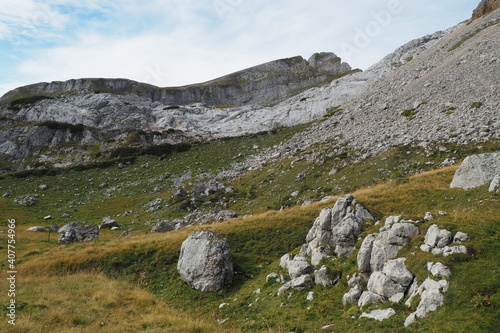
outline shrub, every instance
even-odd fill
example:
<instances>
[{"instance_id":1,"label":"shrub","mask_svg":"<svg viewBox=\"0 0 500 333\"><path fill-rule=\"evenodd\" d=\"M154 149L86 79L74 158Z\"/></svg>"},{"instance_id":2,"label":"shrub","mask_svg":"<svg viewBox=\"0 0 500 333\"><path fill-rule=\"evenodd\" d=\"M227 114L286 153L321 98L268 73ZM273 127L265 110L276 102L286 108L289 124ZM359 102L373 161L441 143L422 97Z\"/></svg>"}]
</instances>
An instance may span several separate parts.
<instances>
[{"instance_id":1,"label":"shrub","mask_svg":"<svg viewBox=\"0 0 500 333\"><path fill-rule=\"evenodd\" d=\"M479 108L483 106L483 103L481 102L475 102L471 104L471 108Z\"/></svg>"},{"instance_id":2,"label":"shrub","mask_svg":"<svg viewBox=\"0 0 500 333\"><path fill-rule=\"evenodd\" d=\"M419 110L412 108L413 109L408 109L403 111L401 114L403 116L407 117L411 119L419 112Z\"/></svg>"},{"instance_id":3,"label":"shrub","mask_svg":"<svg viewBox=\"0 0 500 333\"><path fill-rule=\"evenodd\" d=\"M45 121L43 122L38 124L38 126L44 126L54 130L69 130L70 132L75 134L83 132L85 128L83 124L73 124L61 122L53 121Z\"/></svg>"}]
</instances>

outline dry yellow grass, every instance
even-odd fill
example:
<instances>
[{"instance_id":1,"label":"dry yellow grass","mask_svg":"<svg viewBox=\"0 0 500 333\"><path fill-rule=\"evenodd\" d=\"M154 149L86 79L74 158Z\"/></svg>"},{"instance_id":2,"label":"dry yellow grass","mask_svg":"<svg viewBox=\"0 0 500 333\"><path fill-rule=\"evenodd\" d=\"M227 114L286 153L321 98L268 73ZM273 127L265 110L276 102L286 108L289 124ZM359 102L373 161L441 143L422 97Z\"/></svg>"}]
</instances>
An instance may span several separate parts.
<instances>
[{"instance_id":1,"label":"dry yellow grass","mask_svg":"<svg viewBox=\"0 0 500 333\"><path fill-rule=\"evenodd\" d=\"M64 332L111 332L223 332L216 324L205 322L194 314L188 315L172 308L146 291L123 282L113 280L101 274L92 274L82 273L63 276L31 276L23 273L19 275L16 299L18 304L23 309L18 309L16 325L8 327L8 332L16 333L21 332L39 333ZM2 291L5 284L2 280Z\"/></svg>"}]
</instances>

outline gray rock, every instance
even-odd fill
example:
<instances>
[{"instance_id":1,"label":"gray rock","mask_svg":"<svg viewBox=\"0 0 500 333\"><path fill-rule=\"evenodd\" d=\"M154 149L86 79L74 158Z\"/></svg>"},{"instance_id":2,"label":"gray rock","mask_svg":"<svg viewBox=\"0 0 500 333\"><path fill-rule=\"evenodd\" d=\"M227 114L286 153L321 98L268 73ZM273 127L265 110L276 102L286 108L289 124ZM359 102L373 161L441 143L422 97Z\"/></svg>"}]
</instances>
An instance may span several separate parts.
<instances>
[{"instance_id":1,"label":"gray rock","mask_svg":"<svg viewBox=\"0 0 500 333\"><path fill-rule=\"evenodd\" d=\"M193 288L202 291L207 291L211 292L220 290L223 286L231 283L233 276L233 261L231 253L226 241L222 236L203 230L197 230L189 235L189 237L183 242L177 267L180 276Z\"/></svg>"},{"instance_id":2,"label":"gray rock","mask_svg":"<svg viewBox=\"0 0 500 333\"><path fill-rule=\"evenodd\" d=\"M305 257L297 256L292 260L287 261L287 266L289 274L292 279L295 278L299 277L312 271L312 268Z\"/></svg>"},{"instance_id":3,"label":"gray rock","mask_svg":"<svg viewBox=\"0 0 500 333\"><path fill-rule=\"evenodd\" d=\"M453 242L466 242L470 240L470 236L469 238L468 234L458 231L455 235L453 239Z\"/></svg>"},{"instance_id":4,"label":"gray rock","mask_svg":"<svg viewBox=\"0 0 500 333\"><path fill-rule=\"evenodd\" d=\"M412 301L415 296L420 295L421 299L417 307L416 311L411 314L406 318L405 323L406 327L412 324L418 318L424 318L428 312L435 311L438 307L443 305L444 297L442 293L448 291L449 283L445 280L436 281L432 279L428 278L411 294L409 298L405 303L408 307L411 306Z\"/></svg>"},{"instance_id":5,"label":"gray rock","mask_svg":"<svg viewBox=\"0 0 500 333\"><path fill-rule=\"evenodd\" d=\"M2 196L5 198L10 198L11 196L11 194L7 192L5 192Z\"/></svg>"},{"instance_id":6,"label":"gray rock","mask_svg":"<svg viewBox=\"0 0 500 333\"><path fill-rule=\"evenodd\" d=\"M457 246L447 246L443 248L443 256L448 256L456 254L467 254L467 248L463 245L459 245Z\"/></svg>"},{"instance_id":7,"label":"gray rock","mask_svg":"<svg viewBox=\"0 0 500 333\"><path fill-rule=\"evenodd\" d=\"M297 290L303 290L313 283L311 276L307 275L302 275L302 276L295 278L292 280L286 283L281 287L279 289L277 295L279 296L286 292L287 291L292 289Z\"/></svg>"},{"instance_id":8,"label":"gray rock","mask_svg":"<svg viewBox=\"0 0 500 333\"><path fill-rule=\"evenodd\" d=\"M385 274L380 271L372 273L369 280L367 285L368 291L372 293L380 296L385 299L389 298L399 293L403 293L406 291L406 287L403 286L394 281L389 277Z\"/></svg>"},{"instance_id":9,"label":"gray rock","mask_svg":"<svg viewBox=\"0 0 500 333\"><path fill-rule=\"evenodd\" d=\"M358 306L361 308L367 305L377 303L385 302L386 300L381 296L376 294L369 291L364 291L361 295L358 301Z\"/></svg>"},{"instance_id":10,"label":"gray rock","mask_svg":"<svg viewBox=\"0 0 500 333\"><path fill-rule=\"evenodd\" d=\"M236 212L228 210L223 210L219 212L218 212L216 216L216 220L221 222L224 221L238 217L238 215Z\"/></svg>"},{"instance_id":11,"label":"gray rock","mask_svg":"<svg viewBox=\"0 0 500 333\"><path fill-rule=\"evenodd\" d=\"M152 227L151 232L154 233L159 233L168 232L174 230L175 230L175 223L172 221L166 220L162 220Z\"/></svg>"},{"instance_id":12,"label":"gray rock","mask_svg":"<svg viewBox=\"0 0 500 333\"><path fill-rule=\"evenodd\" d=\"M440 229L435 223L429 227L425 236L424 244L428 245L431 249L436 247L441 248L450 244L452 240L452 233L445 229Z\"/></svg>"},{"instance_id":13,"label":"gray rock","mask_svg":"<svg viewBox=\"0 0 500 333\"><path fill-rule=\"evenodd\" d=\"M48 186L44 184L43 184L39 186L39 189L42 190L47 190L48 188Z\"/></svg>"},{"instance_id":14,"label":"gray rock","mask_svg":"<svg viewBox=\"0 0 500 333\"><path fill-rule=\"evenodd\" d=\"M311 264L314 266L318 265L321 261L322 260L329 257L331 252L331 250L329 246L321 246L314 248L311 253Z\"/></svg>"},{"instance_id":15,"label":"gray rock","mask_svg":"<svg viewBox=\"0 0 500 333\"><path fill-rule=\"evenodd\" d=\"M312 255L312 251L317 247L327 245L334 249L335 254L340 257L346 257L350 255L354 249L354 245L361 231L363 220L373 218L368 211L358 204L352 195L347 195L337 200L333 208L327 208L322 210L310 229L306 238L308 245L307 255Z\"/></svg>"},{"instance_id":16,"label":"gray rock","mask_svg":"<svg viewBox=\"0 0 500 333\"><path fill-rule=\"evenodd\" d=\"M394 309L390 308L382 310L374 310L369 313L362 313L359 318L369 318L374 319L380 321L387 319L395 315L396 313Z\"/></svg>"},{"instance_id":17,"label":"gray rock","mask_svg":"<svg viewBox=\"0 0 500 333\"><path fill-rule=\"evenodd\" d=\"M492 192L496 193L500 192L500 174L497 174L493 179L490 184L489 191L490 192Z\"/></svg>"},{"instance_id":18,"label":"gray rock","mask_svg":"<svg viewBox=\"0 0 500 333\"><path fill-rule=\"evenodd\" d=\"M101 223L100 228L101 229L110 229L114 227L119 227L118 222L110 217L104 217Z\"/></svg>"},{"instance_id":19,"label":"gray rock","mask_svg":"<svg viewBox=\"0 0 500 333\"><path fill-rule=\"evenodd\" d=\"M281 280L278 274L276 273L271 273L266 276L266 283L270 281L280 282Z\"/></svg>"},{"instance_id":20,"label":"gray rock","mask_svg":"<svg viewBox=\"0 0 500 333\"><path fill-rule=\"evenodd\" d=\"M466 157L456 172L450 187L455 188L469 189L483 185L492 181L495 176L500 173L500 152L492 153L473 155Z\"/></svg>"},{"instance_id":21,"label":"gray rock","mask_svg":"<svg viewBox=\"0 0 500 333\"><path fill-rule=\"evenodd\" d=\"M383 266L388 260L396 257L399 250L408 244L410 238L419 234L419 229L413 223L399 222L391 225L390 229L386 229L378 234L373 242L370 260L371 271L373 272L382 270Z\"/></svg>"},{"instance_id":22,"label":"gray rock","mask_svg":"<svg viewBox=\"0 0 500 333\"><path fill-rule=\"evenodd\" d=\"M45 228L41 226L32 226L34 227L30 227L26 230L28 231L37 232L44 232L45 230Z\"/></svg>"},{"instance_id":23,"label":"gray rock","mask_svg":"<svg viewBox=\"0 0 500 333\"><path fill-rule=\"evenodd\" d=\"M71 215L67 213L64 213L60 216L63 218L70 218L71 216Z\"/></svg>"},{"instance_id":24,"label":"gray rock","mask_svg":"<svg viewBox=\"0 0 500 333\"><path fill-rule=\"evenodd\" d=\"M361 296L363 292L363 290L361 286L357 284L353 287L345 294L343 295L342 300L342 304L345 306L347 304L357 303Z\"/></svg>"},{"instance_id":25,"label":"gray rock","mask_svg":"<svg viewBox=\"0 0 500 333\"><path fill-rule=\"evenodd\" d=\"M370 263L371 255L373 247L373 243L375 240L377 236L376 234L370 234L365 237L358 253L357 258L358 271L363 273L364 272L371 272L371 267Z\"/></svg>"},{"instance_id":26,"label":"gray rock","mask_svg":"<svg viewBox=\"0 0 500 333\"><path fill-rule=\"evenodd\" d=\"M186 197L188 194L188 192L183 188L178 188L174 194L174 197Z\"/></svg>"},{"instance_id":27,"label":"gray rock","mask_svg":"<svg viewBox=\"0 0 500 333\"><path fill-rule=\"evenodd\" d=\"M58 242L63 243L80 242L91 241L97 239L99 235L99 225L83 225L77 222L73 222L61 227L58 231Z\"/></svg>"},{"instance_id":28,"label":"gray rock","mask_svg":"<svg viewBox=\"0 0 500 333\"><path fill-rule=\"evenodd\" d=\"M58 232L59 228L57 224L53 223L49 228L48 230L51 232Z\"/></svg>"},{"instance_id":29,"label":"gray rock","mask_svg":"<svg viewBox=\"0 0 500 333\"><path fill-rule=\"evenodd\" d=\"M322 266L319 270L315 270L314 273L314 280L317 285L321 285L327 287L325 286L334 285L339 280L340 276L339 276L335 279L332 280L328 275L328 269L326 266Z\"/></svg>"},{"instance_id":30,"label":"gray rock","mask_svg":"<svg viewBox=\"0 0 500 333\"><path fill-rule=\"evenodd\" d=\"M309 292L306 298L306 300L310 302L314 300L314 292L310 291L312 292Z\"/></svg>"},{"instance_id":31,"label":"gray rock","mask_svg":"<svg viewBox=\"0 0 500 333\"><path fill-rule=\"evenodd\" d=\"M35 197L34 196L26 195L27 196L22 196L16 199L15 200L16 203L23 206L29 207L35 205L37 201Z\"/></svg>"},{"instance_id":32,"label":"gray rock","mask_svg":"<svg viewBox=\"0 0 500 333\"><path fill-rule=\"evenodd\" d=\"M427 269L434 277L439 278L449 278L451 275L451 270L446 266L439 262L435 263L429 262L427 264Z\"/></svg>"},{"instance_id":33,"label":"gray rock","mask_svg":"<svg viewBox=\"0 0 500 333\"><path fill-rule=\"evenodd\" d=\"M406 267L405 262L407 258L397 258L399 259L389 260L384 266L382 272L393 281L397 283L406 288L412 283L414 277L413 276ZM387 298L392 297L390 296L386 296ZM384 296L386 295L380 294Z\"/></svg>"},{"instance_id":34,"label":"gray rock","mask_svg":"<svg viewBox=\"0 0 500 333\"><path fill-rule=\"evenodd\" d=\"M291 255L287 253L288 254L283 255L280 259L280 267L284 269L288 269L288 262L292 260L292 259Z\"/></svg>"}]
</instances>

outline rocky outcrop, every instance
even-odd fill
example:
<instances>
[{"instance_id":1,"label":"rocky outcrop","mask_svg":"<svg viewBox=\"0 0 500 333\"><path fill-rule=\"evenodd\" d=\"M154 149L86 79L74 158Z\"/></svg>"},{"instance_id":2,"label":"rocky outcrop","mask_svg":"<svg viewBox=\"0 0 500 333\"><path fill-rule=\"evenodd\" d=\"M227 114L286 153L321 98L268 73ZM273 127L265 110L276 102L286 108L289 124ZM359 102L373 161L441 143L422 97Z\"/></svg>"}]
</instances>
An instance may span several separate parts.
<instances>
[{"instance_id":1,"label":"rocky outcrop","mask_svg":"<svg viewBox=\"0 0 500 333\"><path fill-rule=\"evenodd\" d=\"M354 249L354 245L361 230L364 219L373 219L369 212L361 205L356 201L352 195L348 195L338 199L333 208L329 208L323 209L318 217L315 221L306 238L307 246L307 254L310 256L314 254L315 262L318 263L321 259L334 254L340 257L348 257Z\"/></svg>"},{"instance_id":2,"label":"rocky outcrop","mask_svg":"<svg viewBox=\"0 0 500 333\"><path fill-rule=\"evenodd\" d=\"M443 305L444 301L443 293L447 291L449 287L448 281L444 280L436 281L430 278L428 278L413 292L405 303L410 308L413 298L419 295L420 297L420 301L415 312L411 313L406 319L404 325L409 326L419 318L424 318L428 312L435 311L438 307Z\"/></svg>"},{"instance_id":3,"label":"rocky outcrop","mask_svg":"<svg viewBox=\"0 0 500 333\"><path fill-rule=\"evenodd\" d=\"M490 153L477 155L473 155L466 157L455 174L450 187L455 188L469 189L483 185L492 182L495 176L500 173L500 152Z\"/></svg>"},{"instance_id":4,"label":"rocky outcrop","mask_svg":"<svg viewBox=\"0 0 500 333\"><path fill-rule=\"evenodd\" d=\"M61 227L58 231L58 242L63 243L80 242L91 241L97 239L99 235L99 225L83 225L77 222L73 222Z\"/></svg>"},{"instance_id":5,"label":"rocky outcrop","mask_svg":"<svg viewBox=\"0 0 500 333\"><path fill-rule=\"evenodd\" d=\"M473 11L472 19L474 20L489 14L490 13L499 8L500 8L500 0L482 0L479 4L477 8Z\"/></svg>"},{"instance_id":6,"label":"rocky outcrop","mask_svg":"<svg viewBox=\"0 0 500 333\"><path fill-rule=\"evenodd\" d=\"M212 292L220 290L223 286L231 283L233 276L233 262L231 252L225 239L221 236L205 230L199 230L194 232L183 242L177 267L180 276L193 288L202 291Z\"/></svg>"},{"instance_id":7,"label":"rocky outcrop","mask_svg":"<svg viewBox=\"0 0 500 333\"><path fill-rule=\"evenodd\" d=\"M104 217L101 223L100 228L101 229L110 229L115 227L119 227L118 222L110 217Z\"/></svg>"},{"instance_id":8,"label":"rocky outcrop","mask_svg":"<svg viewBox=\"0 0 500 333\"><path fill-rule=\"evenodd\" d=\"M457 232L453 238L452 232L445 229L440 229L435 223L428 228L424 241L424 244L420 246L420 249L425 252L430 252L434 254L442 254L445 256L454 255L452 254L460 253L467 254L467 248L463 245L448 246L453 242L463 242L469 240L469 236L461 231Z\"/></svg>"}]
</instances>

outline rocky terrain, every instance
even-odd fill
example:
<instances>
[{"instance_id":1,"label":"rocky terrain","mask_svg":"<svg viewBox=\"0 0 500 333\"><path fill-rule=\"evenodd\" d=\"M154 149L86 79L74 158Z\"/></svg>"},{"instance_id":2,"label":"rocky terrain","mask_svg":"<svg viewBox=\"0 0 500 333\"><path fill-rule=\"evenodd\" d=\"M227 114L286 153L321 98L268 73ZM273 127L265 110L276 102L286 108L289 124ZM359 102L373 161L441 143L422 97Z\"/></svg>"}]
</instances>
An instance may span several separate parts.
<instances>
[{"instance_id":1,"label":"rocky terrain","mask_svg":"<svg viewBox=\"0 0 500 333\"><path fill-rule=\"evenodd\" d=\"M500 101L499 78L500 10L493 10L496 2L482 1L472 20L407 43L364 72L353 70L332 53L317 53L307 60L300 58L278 60L197 85L175 88L160 88L125 80L85 79L31 85L13 90L0 99L0 214L16 225L17 264L23 273L18 306L19 324L13 332L39 331L120 332L132 331L171 332L363 332L494 331L499 324L498 236L500 177ZM0 225L0 239L7 242L12 232ZM1 261L0 268L7 271L7 262ZM8 288L3 278L0 288Z\"/></svg>"}]
</instances>

